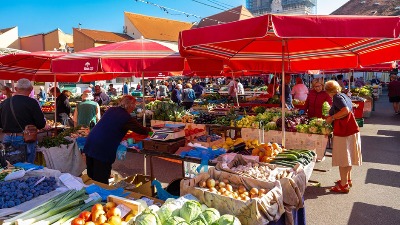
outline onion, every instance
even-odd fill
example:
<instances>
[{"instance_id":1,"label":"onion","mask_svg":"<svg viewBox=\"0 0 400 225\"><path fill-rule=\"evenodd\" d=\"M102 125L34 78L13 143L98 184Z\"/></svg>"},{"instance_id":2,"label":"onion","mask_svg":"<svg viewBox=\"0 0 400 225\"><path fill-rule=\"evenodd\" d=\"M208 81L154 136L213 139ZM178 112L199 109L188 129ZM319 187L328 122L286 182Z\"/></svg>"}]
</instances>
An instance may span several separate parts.
<instances>
[{"instance_id":1,"label":"onion","mask_svg":"<svg viewBox=\"0 0 400 225\"><path fill-rule=\"evenodd\" d=\"M208 180L207 178L206 184L208 188L216 187L215 186L215 180L211 178L209 178Z\"/></svg>"},{"instance_id":2,"label":"onion","mask_svg":"<svg viewBox=\"0 0 400 225\"><path fill-rule=\"evenodd\" d=\"M225 193L227 191L225 187L221 187L219 191L222 193Z\"/></svg>"},{"instance_id":3,"label":"onion","mask_svg":"<svg viewBox=\"0 0 400 225\"><path fill-rule=\"evenodd\" d=\"M243 194L246 196L249 196L249 192L245 191Z\"/></svg>"},{"instance_id":4,"label":"onion","mask_svg":"<svg viewBox=\"0 0 400 225\"><path fill-rule=\"evenodd\" d=\"M213 193L216 193L217 191L214 187L210 187L212 188L209 188L209 191Z\"/></svg>"},{"instance_id":5,"label":"onion","mask_svg":"<svg viewBox=\"0 0 400 225\"><path fill-rule=\"evenodd\" d=\"M244 194L242 193L246 192L246 188L242 185L241 184L238 188L239 195L240 194Z\"/></svg>"},{"instance_id":6,"label":"onion","mask_svg":"<svg viewBox=\"0 0 400 225\"><path fill-rule=\"evenodd\" d=\"M200 181L199 183L199 187L204 188L207 186L206 181Z\"/></svg>"},{"instance_id":7,"label":"onion","mask_svg":"<svg viewBox=\"0 0 400 225\"><path fill-rule=\"evenodd\" d=\"M257 188L252 188L250 191L251 195L258 195L259 192Z\"/></svg>"},{"instance_id":8,"label":"onion","mask_svg":"<svg viewBox=\"0 0 400 225\"><path fill-rule=\"evenodd\" d=\"M227 191L232 192L233 190L232 186L230 184L226 184L226 186L225 187Z\"/></svg>"},{"instance_id":9,"label":"onion","mask_svg":"<svg viewBox=\"0 0 400 225\"><path fill-rule=\"evenodd\" d=\"M225 187L226 185L226 183L221 181L221 183L220 181L218 186L221 188Z\"/></svg>"}]
</instances>

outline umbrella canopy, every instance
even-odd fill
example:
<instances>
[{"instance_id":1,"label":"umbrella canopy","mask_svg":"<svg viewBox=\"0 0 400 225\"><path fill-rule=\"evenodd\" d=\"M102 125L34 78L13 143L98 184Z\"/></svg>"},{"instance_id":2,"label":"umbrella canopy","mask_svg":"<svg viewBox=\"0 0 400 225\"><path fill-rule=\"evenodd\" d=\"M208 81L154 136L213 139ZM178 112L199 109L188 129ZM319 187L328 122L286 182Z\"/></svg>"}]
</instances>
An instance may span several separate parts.
<instances>
[{"instance_id":1,"label":"umbrella canopy","mask_svg":"<svg viewBox=\"0 0 400 225\"><path fill-rule=\"evenodd\" d=\"M186 62L184 58L179 55L177 47L174 49L174 45L145 39L137 39L109 44L84 50L79 52L70 54L53 60L52 65L52 72L59 73L115 73L119 76L125 77L137 74L140 76L142 72L149 73L149 77L154 77L154 72L169 72L182 71L189 65L195 69L216 70L222 66L222 61L216 60L197 58L192 58Z\"/></svg>"},{"instance_id":2,"label":"umbrella canopy","mask_svg":"<svg viewBox=\"0 0 400 225\"><path fill-rule=\"evenodd\" d=\"M39 52L19 52L6 55L0 57L0 79L7 80L18 80L22 78L26 78L35 81L54 81L54 74L50 72L51 60L64 55L67 54L62 52L44 51ZM57 81L75 81L79 80L79 76L74 76L66 74L66 75L58 77L60 79Z\"/></svg>"},{"instance_id":3,"label":"umbrella canopy","mask_svg":"<svg viewBox=\"0 0 400 225\"><path fill-rule=\"evenodd\" d=\"M400 17L336 16L307 15L303 16L283 15L265 15L262 16L220 25L182 31L179 40L179 50L182 56L188 57L193 56L203 56L225 60L227 64L234 70L252 70L273 72L282 70L282 60L284 64L284 71L301 71L325 69L355 68L389 61L398 59L400 50Z\"/></svg>"}]
</instances>

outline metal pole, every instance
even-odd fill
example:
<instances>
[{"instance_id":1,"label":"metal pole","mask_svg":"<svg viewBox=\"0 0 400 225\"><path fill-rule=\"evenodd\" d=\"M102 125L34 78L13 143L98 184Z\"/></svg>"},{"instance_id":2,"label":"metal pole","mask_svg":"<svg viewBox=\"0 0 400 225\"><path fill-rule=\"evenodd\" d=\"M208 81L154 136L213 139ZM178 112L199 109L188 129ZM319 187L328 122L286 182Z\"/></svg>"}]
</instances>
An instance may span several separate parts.
<instances>
[{"instance_id":1,"label":"metal pole","mask_svg":"<svg viewBox=\"0 0 400 225\"><path fill-rule=\"evenodd\" d=\"M144 83L145 83L144 77L144 73L142 70L142 93L143 95L142 100L143 120L143 126L146 127L146 116L145 112L146 114L145 101L145 87Z\"/></svg>"},{"instance_id":2,"label":"metal pole","mask_svg":"<svg viewBox=\"0 0 400 225\"><path fill-rule=\"evenodd\" d=\"M285 130L285 96L285 63L284 59L285 45L285 40L282 40L282 85L281 101L282 109L282 117L281 115L282 123L282 146L285 146L285 135L286 137Z\"/></svg>"},{"instance_id":3,"label":"metal pole","mask_svg":"<svg viewBox=\"0 0 400 225\"><path fill-rule=\"evenodd\" d=\"M56 107L57 109L56 100L56 96L57 98L56 93L56 75L54 72L54 79L53 92L55 104L54 120L54 126L56 130L57 118L57 112Z\"/></svg>"}]
</instances>

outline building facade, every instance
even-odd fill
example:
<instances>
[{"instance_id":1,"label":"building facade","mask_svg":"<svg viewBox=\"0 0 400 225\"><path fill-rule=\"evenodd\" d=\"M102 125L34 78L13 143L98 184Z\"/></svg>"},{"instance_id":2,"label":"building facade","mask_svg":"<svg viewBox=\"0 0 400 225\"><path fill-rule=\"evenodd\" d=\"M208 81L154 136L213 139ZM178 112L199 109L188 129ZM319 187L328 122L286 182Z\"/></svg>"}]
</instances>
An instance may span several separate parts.
<instances>
[{"instance_id":1,"label":"building facade","mask_svg":"<svg viewBox=\"0 0 400 225\"><path fill-rule=\"evenodd\" d=\"M249 11L255 16L262 15L270 13L275 14L316 14L317 4L317 0L246 0L246 6Z\"/></svg>"}]
</instances>

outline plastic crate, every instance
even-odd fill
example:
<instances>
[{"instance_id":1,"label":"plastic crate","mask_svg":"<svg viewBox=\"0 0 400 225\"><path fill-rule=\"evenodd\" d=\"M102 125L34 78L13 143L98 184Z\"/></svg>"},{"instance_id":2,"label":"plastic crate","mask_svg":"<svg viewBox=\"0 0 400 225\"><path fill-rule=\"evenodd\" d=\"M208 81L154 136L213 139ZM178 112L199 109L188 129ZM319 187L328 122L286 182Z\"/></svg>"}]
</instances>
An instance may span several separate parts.
<instances>
[{"instance_id":1,"label":"plastic crate","mask_svg":"<svg viewBox=\"0 0 400 225\"><path fill-rule=\"evenodd\" d=\"M358 104L358 107L353 107L353 112L356 119L360 119L363 118L364 104L365 104L364 101L353 101L353 103Z\"/></svg>"},{"instance_id":2,"label":"plastic crate","mask_svg":"<svg viewBox=\"0 0 400 225\"><path fill-rule=\"evenodd\" d=\"M357 123L359 127L363 127L364 123L364 119L362 118L360 119L356 119Z\"/></svg>"}]
</instances>

